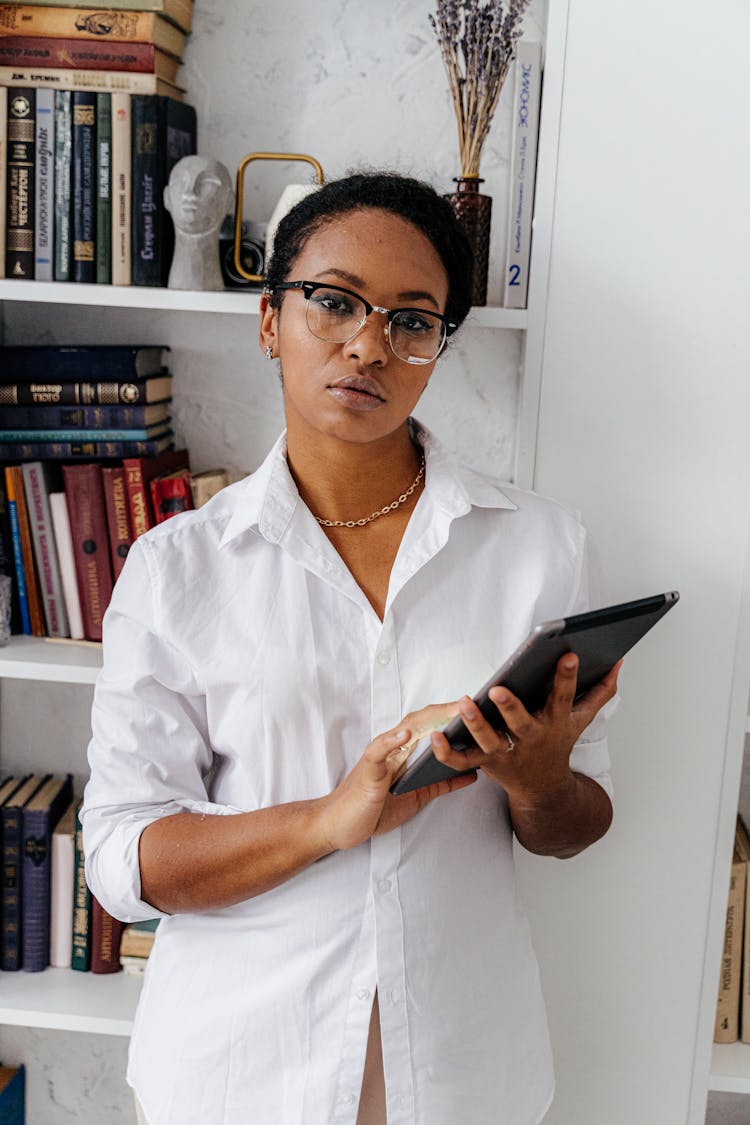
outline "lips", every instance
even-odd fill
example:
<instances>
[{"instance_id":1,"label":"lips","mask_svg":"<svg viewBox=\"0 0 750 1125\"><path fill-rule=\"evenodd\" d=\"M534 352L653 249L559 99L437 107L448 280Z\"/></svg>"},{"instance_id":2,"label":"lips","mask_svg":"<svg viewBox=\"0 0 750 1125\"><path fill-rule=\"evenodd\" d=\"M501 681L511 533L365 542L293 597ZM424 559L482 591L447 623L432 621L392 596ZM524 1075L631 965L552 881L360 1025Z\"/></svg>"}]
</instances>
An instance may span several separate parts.
<instances>
[{"instance_id":1,"label":"lips","mask_svg":"<svg viewBox=\"0 0 750 1125\"><path fill-rule=\"evenodd\" d=\"M386 401L382 389L376 379L362 375L351 375L338 380L328 387L332 390L351 391L371 396L380 401Z\"/></svg>"}]
</instances>

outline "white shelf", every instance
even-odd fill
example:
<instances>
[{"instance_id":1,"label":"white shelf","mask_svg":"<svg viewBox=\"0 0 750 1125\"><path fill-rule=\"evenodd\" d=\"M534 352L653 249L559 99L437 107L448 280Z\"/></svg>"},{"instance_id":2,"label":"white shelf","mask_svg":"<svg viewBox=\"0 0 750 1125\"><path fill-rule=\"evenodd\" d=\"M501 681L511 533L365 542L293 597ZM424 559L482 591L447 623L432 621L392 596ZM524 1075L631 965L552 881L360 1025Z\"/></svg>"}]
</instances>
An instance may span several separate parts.
<instances>
[{"instance_id":1,"label":"white shelf","mask_svg":"<svg viewBox=\"0 0 750 1125\"><path fill-rule=\"evenodd\" d=\"M101 666L101 646L58 641L42 638L23 636L13 636L8 645L0 647L0 678L28 679L81 684L93 684Z\"/></svg>"},{"instance_id":2,"label":"white shelf","mask_svg":"<svg viewBox=\"0 0 750 1125\"><path fill-rule=\"evenodd\" d=\"M197 292L144 287L121 287L105 285L89 285L59 282L16 281L0 279L0 300L140 309L156 309L181 312L241 315L259 315L259 293L255 291ZM501 328L521 330L527 327L527 311L487 306L472 309L467 323L476 327Z\"/></svg>"},{"instance_id":3,"label":"white shelf","mask_svg":"<svg viewBox=\"0 0 750 1125\"><path fill-rule=\"evenodd\" d=\"M716 1091L750 1094L750 1045L742 1043L713 1044L711 1071L709 1082L709 1090Z\"/></svg>"},{"instance_id":4,"label":"white shelf","mask_svg":"<svg viewBox=\"0 0 750 1125\"><path fill-rule=\"evenodd\" d=\"M122 972L115 974L97 974L49 967L42 972L0 972L0 1024L125 1036L131 1033L135 1010L141 990L142 978Z\"/></svg>"}]
</instances>

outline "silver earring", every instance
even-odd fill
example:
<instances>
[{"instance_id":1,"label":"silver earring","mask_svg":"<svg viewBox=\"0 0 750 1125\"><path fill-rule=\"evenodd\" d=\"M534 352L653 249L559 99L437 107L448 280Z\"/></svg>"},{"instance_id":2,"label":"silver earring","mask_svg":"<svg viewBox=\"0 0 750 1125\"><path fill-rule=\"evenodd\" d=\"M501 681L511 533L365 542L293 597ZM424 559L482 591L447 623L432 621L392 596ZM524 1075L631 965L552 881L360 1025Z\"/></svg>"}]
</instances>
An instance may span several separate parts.
<instances>
[{"instance_id":1,"label":"silver earring","mask_svg":"<svg viewBox=\"0 0 750 1125\"><path fill-rule=\"evenodd\" d=\"M272 345L271 347L270 345L265 348L264 353L266 359L271 360L274 358Z\"/></svg>"}]
</instances>

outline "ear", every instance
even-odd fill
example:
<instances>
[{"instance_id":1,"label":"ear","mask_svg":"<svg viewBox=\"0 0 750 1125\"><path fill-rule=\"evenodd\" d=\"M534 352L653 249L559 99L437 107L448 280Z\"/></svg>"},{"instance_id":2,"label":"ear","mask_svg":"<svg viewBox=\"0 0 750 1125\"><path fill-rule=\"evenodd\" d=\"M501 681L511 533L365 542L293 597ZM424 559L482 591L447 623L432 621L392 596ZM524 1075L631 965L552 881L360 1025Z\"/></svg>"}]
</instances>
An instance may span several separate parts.
<instances>
[{"instance_id":1,"label":"ear","mask_svg":"<svg viewBox=\"0 0 750 1125\"><path fill-rule=\"evenodd\" d=\"M272 348L274 356L278 356L278 309L271 307L269 294L263 293L260 298L260 317L259 344L262 352L265 352L268 347Z\"/></svg>"}]
</instances>

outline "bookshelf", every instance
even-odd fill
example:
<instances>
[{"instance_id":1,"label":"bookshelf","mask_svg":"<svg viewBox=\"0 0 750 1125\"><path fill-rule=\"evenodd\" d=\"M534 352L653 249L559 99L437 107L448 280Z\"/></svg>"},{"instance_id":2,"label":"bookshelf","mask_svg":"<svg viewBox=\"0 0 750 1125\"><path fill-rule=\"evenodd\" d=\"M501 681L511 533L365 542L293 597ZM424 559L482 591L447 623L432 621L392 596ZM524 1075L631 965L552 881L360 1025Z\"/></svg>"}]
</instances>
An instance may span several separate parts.
<instances>
[{"instance_id":1,"label":"bookshelf","mask_svg":"<svg viewBox=\"0 0 750 1125\"><path fill-rule=\"evenodd\" d=\"M122 972L114 975L98 974L49 967L41 973L0 973L0 1024L61 1031L90 1032L104 1035L129 1036L142 983L141 978Z\"/></svg>"}]
</instances>

